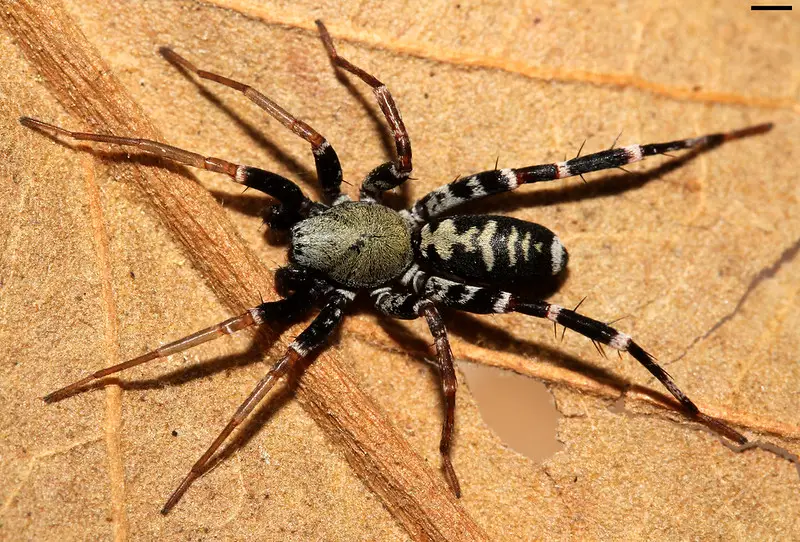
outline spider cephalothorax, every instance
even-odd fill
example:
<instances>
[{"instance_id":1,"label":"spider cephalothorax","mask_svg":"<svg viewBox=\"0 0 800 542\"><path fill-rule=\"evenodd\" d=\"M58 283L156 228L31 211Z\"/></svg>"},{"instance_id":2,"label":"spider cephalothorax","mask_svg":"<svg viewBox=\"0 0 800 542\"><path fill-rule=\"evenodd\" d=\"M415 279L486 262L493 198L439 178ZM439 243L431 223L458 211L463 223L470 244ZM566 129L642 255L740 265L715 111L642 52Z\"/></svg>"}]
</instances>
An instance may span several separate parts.
<instances>
[{"instance_id":1,"label":"spider cephalothorax","mask_svg":"<svg viewBox=\"0 0 800 542\"><path fill-rule=\"evenodd\" d=\"M355 202L345 201L337 205L299 222L291 230L292 239L290 258L296 264L316 270L329 277L338 283L350 288L374 288L399 277L411 263L413 255L410 229L399 213L385 206L372 202Z\"/></svg>"},{"instance_id":2,"label":"spider cephalothorax","mask_svg":"<svg viewBox=\"0 0 800 542\"><path fill-rule=\"evenodd\" d=\"M364 180L358 203L341 193L342 171L336 152L325 138L253 88L217 74L201 70L169 49L161 50L166 58L183 70L238 90L310 144L326 203L311 202L292 181L268 171L190 152L155 141L92 133L72 132L23 116L22 124L63 137L135 147L169 160L226 174L238 183L265 193L278 200L267 220L271 227L291 231L290 265L277 271L276 288L283 299L263 303L240 315L163 346L132 360L98 371L45 397L49 403L67 396L94 380L263 322L291 322L320 305L321 311L262 379L161 510L166 513L205 470L216 450L275 384L299 361L326 342L343 318L344 312L359 292L368 293L378 311L390 317L408 319L425 318L434 338L446 409L440 449L445 475L456 496L461 490L449 456L454 421L456 378L449 342L437 304L472 313L518 312L552 321L621 352L627 351L660 381L679 402L687 414L739 444L747 439L717 419L704 415L645 350L626 335L604 323L565 308L510 291L520 283L560 274L567 264L567 253L556 235L543 226L508 217L487 215L445 215L465 202L516 189L526 183L543 182L621 166L649 156L682 149L712 147L731 139L769 131L769 124L667 143L623 146L561 162L514 169L495 169L459 179L430 192L407 210L396 211L381 204L381 194L406 182L412 169L410 140L392 96L382 82L337 55L324 24L317 22L322 39L334 65L352 73L371 86L396 141L397 158L374 169Z\"/></svg>"}]
</instances>

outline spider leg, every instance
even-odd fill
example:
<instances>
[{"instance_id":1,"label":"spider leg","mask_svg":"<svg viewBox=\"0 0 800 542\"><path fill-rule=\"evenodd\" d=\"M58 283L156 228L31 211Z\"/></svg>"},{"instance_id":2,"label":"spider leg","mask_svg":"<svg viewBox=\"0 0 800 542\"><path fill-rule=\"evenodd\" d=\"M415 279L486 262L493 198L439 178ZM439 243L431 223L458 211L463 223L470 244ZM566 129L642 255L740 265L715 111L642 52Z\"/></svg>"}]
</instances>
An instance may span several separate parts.
<instances>
[{"instance_id":1,"label":"spider leg","mask_svg":"<svg viewBox=\"0 0 800 542\"><path fill-rule=\"evenodd\" d=\"M410 140L399 111L394 100L386 86L375 77L338 55L327 29L321 20L316 20L322 41L334 66L341 68L357 76L371 87L384 116L392 131L396 146L397 160L380 165L369 173L362 184L361 193L361 200L379 199L381 193L399 186L407 180L412 170L412 154Z\"/></svg>"},{"instance_id":2,"label":"spider leg","mask_svg":"<svg viewBox=\"0 0 800 542\"><path fill-rule=\"evenodd\" d=\"M451 350L444 323L433 302L417 295L391 291L391 288L379 288L369 293L374 299L375 307L381 312L389 316L401 319L415 319L423 315L435 340L437 355L437 361L445 403L445 415L440 442L440 452L447 481L456 497L461 497L460 483L453 467L450 455L453 434L457 383Z\"/></svg>"},{"instance_id":3,"label":"spider leg","mask_svg":"<svg viewBox=\"0 0 800 542\"><path fill-rule=\"evenodd\" d=\"M43 398L45 402L51 403L62 399L72 394L87 384L104 377L154 360L162 359L201 344L218 338L224 335L229 335L253 325L258 325L268 322L277 322L288 323L306 313L311 307L314 300L318 295L315 291L308 293L298 293L277 301L263 303L241 314L167 344L130 360L96 371L82 379L49 394Z\"/></svg>"},{"instance_id":4,"label":"spider leg","mask_svg":"<svg viewBox=\"0 0 800 542\"><path fill-rule=\"evenodd\" d=\"M337 154L330 144L324 137L303 121L296 118L265 95L250 86L215 73L199 69L192 63L169 48L163 47L159 50L167 60L182 69L193 73L200 78L216 82L243 93L249 99L291 131L311 144L315 162L318 178L321 184L326 201L337 203L342 197L340 186L343 176L341 167ZM344 200L350 199L345 196Z\"/></svg>"},{"instance_id":5,"label":"spider leg","mask_svg":"<svg viewBox=\"0 0 800 542\"><path fill-rule=\"evenodd\" d=\"M291 264L284 267L278 268L275 273L275 288L279 295L283 297L288 297L294 293L309 292L317 298L321 295L328 294L333 288L330 284L318 276L313 272L307 268Z\"/></svg>"},{"instance_id":6,"label":"spider leg","mask_svg":"<svg viewBox=\"0 0 800 542\"><path fill-rule=\"evenodd\" d=\"M134 147L146 153L175 162L206 170L226 174L238 183L265 193L279 200L285 210L291 212L295 221L307 214L312 202L304 196L298 186L291 181L277 174L253 167L236 164L219 158L209 157L152 140L102 134L70 131L51 124L27 117L20 117L20 123L24 126L53 135L67 138L77 141L89 141L100 142L127 147Z\"/></svg>"},{"instance_id":7,"label":"spider leg","mask_svg":"<svg viewBox=\"0 0 800 542\"><path fill-rule=\"evenodd\" d=\"M607 324L562 307L539 300L529 300L515 294L489 288L466 285L436 276L419 277L423 272L417 272L417 276L408 281L408 284L417 284L418 292L425 297L456 309L480 314L517 312L549 320L572 330L588 338L594 342L607 345L619 351L627 352L657 378L679 403L688 414L721 435L739 444L747 442L746 438L723 422L702 413L677 385L672 378L657 362L653 356L632 340L630 336L618 331Z\"/></svg>"},{"instance_id":8,"label":"spider leg","mask_svg":"<svg viewBox=\"0 0 800 542\"><path fill-rule=\"evenodd\" d=\"M341 322L344 309L355 296L349 291L338 290L328 301L314 320L289 346L283 357L279 359L258 383L250 394L240 406L226 426L205 452L195 463L177 488L170 497L162 509L162 514L168 513L197 478L203 474L216 451L233 431L249 414L272 388L276 382L294 367L297 362L306 358L315 350L324 344Z\"/></svg>"},{"instance_id":9,"label":"spider leg","mask_svg":"<svg viewBox=\"0 0 800 542\"><path fill-rule=\"evenodd\" d=\"M566 161L514 169L491 170L458 179L431 192L419 200L407 211L402 212L408 221L417 229L429 219L436 217L464 203L491 195L514 190L523 184L555 180L572 176L581 176L585 173L620 167L627 164L641 160L645 157L677 150L700 148L713 148L727 141L767 132L772 128L771 122L729 132L711 134L703 136L664 143L641 145L632 145L577 157Z\"/></svg>"}]
</instances>

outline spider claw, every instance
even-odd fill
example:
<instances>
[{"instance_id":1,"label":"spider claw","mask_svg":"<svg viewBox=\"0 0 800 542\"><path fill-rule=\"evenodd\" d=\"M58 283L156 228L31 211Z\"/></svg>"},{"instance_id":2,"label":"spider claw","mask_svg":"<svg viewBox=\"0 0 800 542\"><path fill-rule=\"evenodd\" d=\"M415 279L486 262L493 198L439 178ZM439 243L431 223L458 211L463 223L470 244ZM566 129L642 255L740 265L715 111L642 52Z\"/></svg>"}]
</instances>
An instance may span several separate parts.
<instances>
[{"instance_id":1,"label":"spider claw","mask_svg":"<svg viewBox=\"0 0 800 542\"><path fill-rule=\"evenodd\" d=\"M454 468L451 461L449 457L445 455L442 455L442 459L443 467L445 471L445 477L448 484L456 497L457 498L461 498L461 490L459 481Z\"/></svg>"}]
</instances>

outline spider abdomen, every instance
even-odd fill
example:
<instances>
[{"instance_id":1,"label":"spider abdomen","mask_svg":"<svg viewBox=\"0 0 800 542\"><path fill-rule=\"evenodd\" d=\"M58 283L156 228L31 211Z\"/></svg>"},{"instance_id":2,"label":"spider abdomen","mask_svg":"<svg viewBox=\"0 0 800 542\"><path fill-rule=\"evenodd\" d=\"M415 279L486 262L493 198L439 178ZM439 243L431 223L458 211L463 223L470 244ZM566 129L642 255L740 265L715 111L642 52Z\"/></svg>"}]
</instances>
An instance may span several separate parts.
<instances>
[{"instance_id":1,"label":"spider abdomen","mask_svg":"<svg viewBox=\"0 0 800 542\"><path fill-rule=\"evenodd\" d=\"M410 232L405 222L397 212L379 204L359 202L347 202L330 208L322 213L299 222L292 229L292 246L290 252L291 260L301 265L321 272L342 285L353 288L372 288L388 282L403 273L411 262L413 255Z\"/></svg>"},{"instance_id":2,"label":"spider abdomen","mask_svg":"<svg viewBox=\"0 0 800 542\"><path fill-rule=\"evenodd\" d=\"M447 273L461 278L496 284L506 284L532 277L558 275L566 266L568 255L557 236L551 231L541 225L509 217L489 215L462 215L429 222L420 231L418 248L419 256L430 264L434 270Z\"/></svg>"}]
</instances>

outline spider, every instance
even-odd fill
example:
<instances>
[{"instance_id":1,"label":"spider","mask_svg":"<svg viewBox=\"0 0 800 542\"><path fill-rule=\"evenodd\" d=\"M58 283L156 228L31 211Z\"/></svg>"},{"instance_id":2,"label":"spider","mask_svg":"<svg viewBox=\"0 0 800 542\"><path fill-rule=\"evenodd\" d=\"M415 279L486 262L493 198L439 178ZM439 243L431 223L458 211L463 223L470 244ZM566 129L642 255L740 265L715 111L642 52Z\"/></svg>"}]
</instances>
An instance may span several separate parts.
<instances>
[{"instance_id":1,"label":"spider","mask_svg":"<svg viewBox=\"0 0 800 542\"><path fill-rule=\"evenodd\" d=\"M600 349L601 344L631 355L664 385L688 415L739 445L748 442L744 436L721 421L703 414L648 352L627 335L605 323L568 309L512 291L517 284L560 276L568 263L568 253L556 235L541 225L506 216L449 214L464 203L515 189L524 184L549 181L622 166L650 156L685 149L711 148L730 140L766 132L773 126L767 122L739 130L662 143L614 148L560 162L513 169L495 169L460 178L425 195L407 210L397 211L381 204L381 195L409 180L412 169L411 142L392 95L380 80L338 55L322 21L316 21L322 42L334 67L352 73L371 87L396 143L396 158L373 169L363 181L358 202L341 192L342 170L335 150L322 135L250 86L212 72L201 70L169 48L160 49L163 56L183 71L237 90L311 145L325 203L309 200L295 183L275 173L206 156L155 141L97 133L73 132L26 116L19 119L23 125L57 137L131 147L171 161L228 175L235 182L263 192L277 200L264 217L271 229L289 232L289 265L276 271L276 288L282 299L262 303L246 312L165 345L133 359L97 371L44 397L48 403L64 399L95 380L153 360L159 359L246 328L267 323L290 323L318 307L319 313L255 387L208 449L195 463L161 510L166 514L209 466L217 449L284 375L328 341L359 292L365 292L381 314L400 319L424 318L435 340L436 358L445 404L445 414L439 448L446 481L458 498L462 491L450 458L453 430L457 381L446 329L437 305L479 314L517 312L554 322L587 337Z\"/></svg>"}]
</instances>

